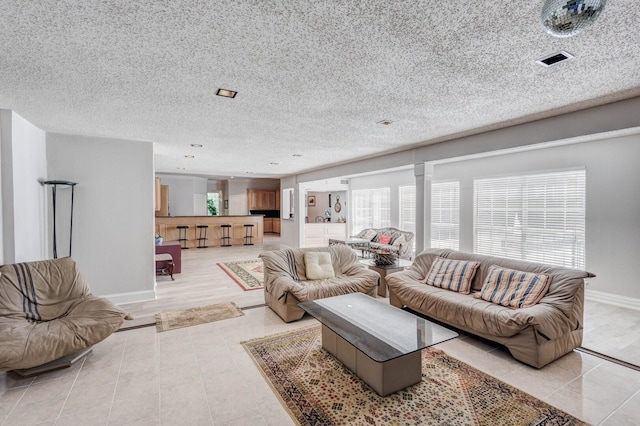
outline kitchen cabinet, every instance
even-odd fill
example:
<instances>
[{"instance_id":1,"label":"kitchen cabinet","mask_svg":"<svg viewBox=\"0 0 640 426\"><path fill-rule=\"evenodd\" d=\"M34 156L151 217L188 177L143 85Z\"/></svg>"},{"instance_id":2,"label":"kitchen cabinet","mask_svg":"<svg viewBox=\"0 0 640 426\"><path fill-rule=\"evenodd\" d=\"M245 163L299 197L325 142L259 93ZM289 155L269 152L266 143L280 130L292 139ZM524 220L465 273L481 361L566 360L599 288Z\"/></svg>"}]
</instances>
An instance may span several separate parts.
<instances>
[{"instance_id":1,"label":"kitchen cabinet","mask_svg":"<svg viewBox=\"0 0 640 426\"><path fill-rule=\"evenodd\" d=\"M272 233L273 231L273 223L274 219L272 218L265 218L263 219L264 233Z\"/></svg>"},{"instance_id":2,"label":"kitchen cabinet","mask_svg":"<svg viewBox=\"0 0 640 426\"><path fill-rule=\"evenodd\" d=\"M273 221L273 233L278 234L282 233L281 232L281 222L280 218L274 218Z\"/></svg>"},{"instance_id":3,"label":"kitchen cabinet","mask_svg":"<svg viewBox=\"0 0 640 426\"><path fill-rule=\"evenodd\" d=\"M248 210L276 210L276 191L270 190L263 190L247 189L247 200Z\"/></svg>"}]
</instances>

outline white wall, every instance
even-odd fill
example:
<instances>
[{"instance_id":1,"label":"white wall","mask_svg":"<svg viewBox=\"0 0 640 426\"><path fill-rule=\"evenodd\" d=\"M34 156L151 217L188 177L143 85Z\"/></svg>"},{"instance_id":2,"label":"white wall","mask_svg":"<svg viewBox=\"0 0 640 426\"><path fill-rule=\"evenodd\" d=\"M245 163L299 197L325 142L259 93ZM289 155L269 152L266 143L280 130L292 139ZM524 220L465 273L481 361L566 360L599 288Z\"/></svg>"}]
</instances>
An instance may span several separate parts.
<instances>
[{"instance_id":1,"label":"white wall","mask_svg":"<svg viewBox=\"0 0 640 426\"><path fill-rule=\"evenodd\" d=\"M191 176L157 174L161 179L161 185L169 185L169 214L172 216L184 216L207 215L206 210L207 178ZM198 198L202 204L199 211L193 201ZM204 201L201 200L204 196Z\"/></svg>"},{"instance_id":2,"label":"white wall","mask_svg":"<svg viewBox=\"0 0 640 426\"><path fill-rule=\"evenodd\" d=\"M30 123L14 112L2 109L1 114L2 177L3 233L3 263L8 263L41 260L47 257L47 189L40 182L47 180L45 132Z\"/></svg>"},{"instance_id":3,"label":"white wall","mask_svg":"<svg viewBox=\"0 0 640 426\"><path fill-rule=\"evenodd\" d=\"M634 284L638 280L632 265L637 264L640 243L640 195L636 188L640 180L640 168L637 163L640 158L640 135L604 139L583 143L444 164L434 166L433 180L460 180L460 251L473 252L473 178L560 170L586 166L586 269L598 277L589 280L589 289L634 298L640 299L640 287Z\"/></svg>"},{"instance_id":4,"label":"white wall","mask_svg":"<svg viewBox=\"0 0 640 426\"><path fill-rule=\"evenodd\" d=\"M153 299L155 278L154 251L154 168L152 143L48 133L47 140L48 176L53 180L67 180L77 182L75 197L73 241L73 256L78 263L80 271L86 276L93 294L110 297L116 304Z\"/></svg>"}]
</instances>

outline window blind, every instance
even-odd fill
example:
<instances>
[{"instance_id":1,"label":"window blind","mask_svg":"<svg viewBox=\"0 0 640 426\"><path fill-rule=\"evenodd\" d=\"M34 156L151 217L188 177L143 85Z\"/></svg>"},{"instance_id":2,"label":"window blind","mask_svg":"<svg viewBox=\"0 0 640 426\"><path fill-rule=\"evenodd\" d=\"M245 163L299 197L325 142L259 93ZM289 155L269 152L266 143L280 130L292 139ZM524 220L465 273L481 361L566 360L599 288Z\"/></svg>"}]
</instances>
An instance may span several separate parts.
<instances>
[{"instance_id":1,"label":"window blind","mask_svg":"<svg viewBox=\"0 0 640 426\"><path fill-rule=\"evenodd\" d=\"M460 211L459 207L460 187L459 181L431 182L431 248L446 248L459 250L459 221Z\"/></svg>"},{"instance_id":2,"label":"window blind","mask_svg":"<svg viewBox=\"0 0 640 426\"><path fill-rule=\"evenodd\" d=\"M352 230L354 234L366 228L380 228L390 226L390 188L380 188L376 189L353 190L351 193L352 205Z\"/></svg>"},{"instance_id":3,"label":"window blind","mask_svg":"<svg viewBox=\"0 0 640 426\"><path fill-rule=\"evenodd\" d=\"M416 187L415 186L405 186L399 187L400 205L400 221L399 225L401 230L413 232L415 236L416 222Z\"/></svg>"},{"instance_id":4,"label":"window blind","mask_svg":"<svg viewBox=\"0 0 640 426\"><path fill-rule=\"evenodd\" d=\"M586 174L585 169L559 172L483 179L475 179L474 184L474 252L484 254L551 264L581 269L585 268L585 206Z\"/></svg>"}]
</instances>

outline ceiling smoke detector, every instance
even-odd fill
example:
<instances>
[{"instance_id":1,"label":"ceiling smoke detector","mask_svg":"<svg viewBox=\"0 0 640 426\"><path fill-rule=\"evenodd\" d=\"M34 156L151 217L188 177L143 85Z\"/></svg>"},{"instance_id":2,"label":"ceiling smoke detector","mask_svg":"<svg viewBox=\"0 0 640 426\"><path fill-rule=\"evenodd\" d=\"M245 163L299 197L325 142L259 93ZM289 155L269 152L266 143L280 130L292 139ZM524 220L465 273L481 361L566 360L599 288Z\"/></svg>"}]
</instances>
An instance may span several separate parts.
<instances>
[{"instance_id":1,"label":"ceiling smoke detector","mask_svg":"<svg viewBox=\"0 0 640 426\"><path fill-rule=\"evenodd\" d=\"M565 51L561 51L554 53L538 60L535 62L545 67L549 67L564 61L574 58L574 56Z\"/></svg>"}]
</instances>

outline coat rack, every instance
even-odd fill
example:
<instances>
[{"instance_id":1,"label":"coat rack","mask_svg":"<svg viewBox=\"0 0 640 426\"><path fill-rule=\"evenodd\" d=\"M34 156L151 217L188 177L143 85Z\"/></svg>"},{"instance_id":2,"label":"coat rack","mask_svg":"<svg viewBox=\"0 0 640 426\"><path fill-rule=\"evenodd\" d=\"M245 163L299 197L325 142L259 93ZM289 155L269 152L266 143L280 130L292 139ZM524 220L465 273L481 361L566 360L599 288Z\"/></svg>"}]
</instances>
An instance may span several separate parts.
<instances>
[{"instance_id":1,"label":"coat rack","mask_svg":"<svg viewBox=\"0 0 640 426\"><path fill-rule=\"evenodd\" d=\"M71 201L70 218L69 241L69 256L71 256L72 251L72 238L73 218L74 196L74 189L77 182L52 180L43 182L44 185L50 185L52 188L53 216L53 255L54 259L58 259L57 250L56 218L56 209L57 187L60 186L71 187Z\"/></svg>"}]
</instances>

